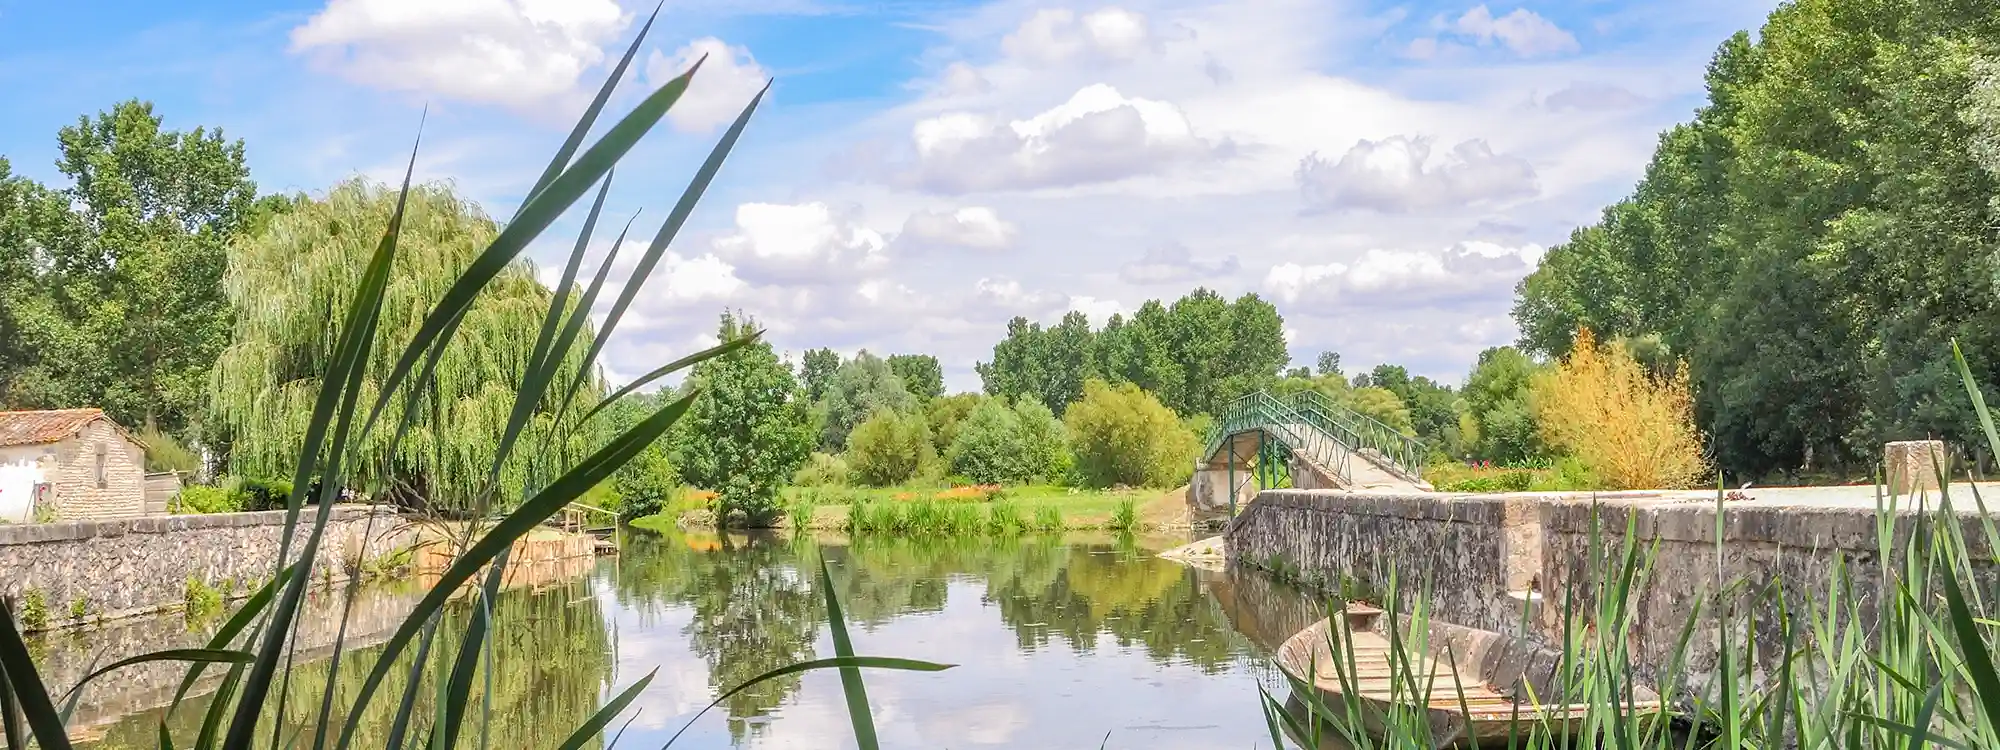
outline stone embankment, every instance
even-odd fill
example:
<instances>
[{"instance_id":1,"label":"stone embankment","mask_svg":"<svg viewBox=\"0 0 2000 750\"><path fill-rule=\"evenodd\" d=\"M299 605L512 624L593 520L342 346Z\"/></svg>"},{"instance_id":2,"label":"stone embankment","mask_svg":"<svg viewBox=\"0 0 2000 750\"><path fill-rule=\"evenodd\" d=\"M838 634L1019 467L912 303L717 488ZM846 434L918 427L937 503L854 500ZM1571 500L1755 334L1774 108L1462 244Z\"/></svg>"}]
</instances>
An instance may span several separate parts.
<instances>
[{"instance_id":1,"label":"stone embankment","mask_svg":"<svg viewBox=\"0 0 2000 750\"><path fill-rule=\"evenodd\" d=\"M1599 584L1619 569L1628 528L1639 551L1656 550L1648 573L1632 593L1631 655L1640 673L1651 680L1670 660L1692 607L1734 581L1748 581L1753 592L1782 591L1786 607L1734 600L1725 606L1739 625L1745 613L1756 620L1758 668L1772 669L1784 651L1777 620L1782 610L1800 616L1826 594L1844 568L1861 621L1871 621L1884 575L1875 487L1753 489L1731 493L1718 509L1716 492L1536 493L1485 495L1274 490L1261 493L1229 524L1224 541L1229 565L1259 568L1325 589L1381 595L1394 579L1402 605L1427 598L1434 618L1554 644L1561 631L1564 596L1574 597L1575 612L1591 613ZM1707 686L1720 659L1712 636L1692 638L1679 675L1692 690ZM1959 517L1984 590L1992 590L1999 578L1978 515L1966 512ZM1922 510L1901 508L1889 566L1897 563ZM1950 496L1969 504L1973 488L1954 484ZM1980 486L1983 496L2000 496L2000 486ZM1520 632L1526 607L1528 632Z\"/></svg>"}]
</instances>

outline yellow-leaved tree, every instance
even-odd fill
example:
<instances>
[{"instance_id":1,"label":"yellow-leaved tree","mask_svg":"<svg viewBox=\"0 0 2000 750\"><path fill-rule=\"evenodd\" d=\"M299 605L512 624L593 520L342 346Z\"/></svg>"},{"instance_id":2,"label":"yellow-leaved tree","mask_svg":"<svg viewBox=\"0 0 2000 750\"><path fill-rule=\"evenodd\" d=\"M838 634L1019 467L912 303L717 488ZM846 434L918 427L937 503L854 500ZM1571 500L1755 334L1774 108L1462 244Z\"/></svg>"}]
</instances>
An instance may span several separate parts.
<instances>
[{"instance_id":1,"label":"yellow-leaved tree","mask_svg":"<svg viewBox=\"0 0 2000 750\"><path fill-rule=\"evenodd\" d=\"M1694 425L1689 375L1683 362L1667 373L1653 374L1619 344L1600 345L1588 328L1578 331L1570 354L1557 366L1536 377L1530 395L1538 428L1547 445L1582 462L1598 480L1613 489L1665 489L1690 487L1707 477L1708 469L1700 433Z\"/></svg>"}]
</instances>

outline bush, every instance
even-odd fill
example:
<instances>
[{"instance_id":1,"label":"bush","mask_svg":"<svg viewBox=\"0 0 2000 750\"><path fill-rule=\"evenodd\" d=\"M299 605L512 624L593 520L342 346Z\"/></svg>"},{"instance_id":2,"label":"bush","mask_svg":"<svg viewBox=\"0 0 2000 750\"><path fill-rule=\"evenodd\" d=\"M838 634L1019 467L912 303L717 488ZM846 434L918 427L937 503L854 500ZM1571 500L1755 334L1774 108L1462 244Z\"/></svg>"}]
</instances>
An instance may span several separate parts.
<instances>
[{"instance_id":1,"label":"bush","mask_svg":"<svg viewBox=\"0 0 2000 750\"><path fill-rule=\"evenodd\" d=\"M1025 474L1016 481L1025 482L1048 481L1060 484L1073 484L1073 463L1068 450L1066 429L1049 408L1039 400L1028 398L1016 399L1013 410L1022 430L1027 465Z\"/></svg>"},{"instance_id":2,"label":"bush","mask_svg":"<svg viewBox=\"0 0 2000 750\"><path fill-rule=\"evenodd\" d=\"M854 428L848 438L847 461L856 480L865 485L881 487L902 483L918 475L926 466L935 462L936 456L926 420L920 414L881 410Z\"/></svg>"},{"instance_id":3,"label":"bush","mask_svg":"<svg viewBox=\"0 0 2000 750\"><path fill-rule=\"evenodd\" d=\"M677 489L677 475L661 447L657 443L646 447L613 474L611 485L617 494L616 509L622 517L635 518L658 514L670 504Z\"/></svg>"},{"instance_id":4,"label":"bush","mask_svg":"<svg viewBox=\"0 0 2000 750\"><path fill-rule=\"evenodd\" d=\"M286 509L294 486L289 481L236 477L231 480L225 488L236 496L236 508L242 511L261 511ZM305 498L307 504L314 502L317 496Z\"/></svg>"},{"instance_id":5,"label":"bush","mask_svg":"<svg viewBox=\"0 0 2000 750\"><path fill-rule=\"evenodd\" d=\"M242 496L237 493L221 488L202 485L187 485L180 490L173 505L174 512L185 514L198 514L236 512L241 510Z\"/></svg>"},{"instance_id":6,"label":"bush","mask_svg":"<svg viewBox=\"0 0 2000 750\"><path fill-rule=\"evenodd\" d=\"M1151 395L1130 383L1113 386L1094 379L1086 384L1083 397L1068 408L1064 418L1078 473L1084 483L1099 487L1118 485L1166 487L1186 480L1198 448L1198 438L1168 409Z\"/></svg>"},{"instance_id":7,"label":"bush","mask_svg":"<svg viewBox=\"0 0 2000 750\"><path fill-rule=\"evenodd\" d=\"M850 466L844 458L837 455L815 451L793 476L792 484L801 487L826 487L843 486L849 481L851 474Z\"/></svg>"},{"instance_id":8,"label":"bush","mask_svg":"<svg viewBox=\"0 0 2000 750\"><path fill-rule=\"evenodd\" d=\"M957 435L948 454L950 470L977 483L986 484L1030 481L1049 469L1044 457L1038 456L1040 448L1031 444L1031 431L1023 425L1019 411L1009 407L1001 399L986 399L959 423Z\"/></svg>"},{"instance_id":9,"label":"bush","mask_svg":"<svg viewBox=\"0 0 2000 750\"><path fill-rule=\"evenodd\" d=\"M190 475L197 473L202 467L202 461L199 455L156 427L148 425L135 436L145 451L145 469L150 472L179 472Z\"/></svg>"},{"instance_id":10,"label":"bush","mask_svg":"<svg viewBox=\"0 0 2000 750\"><path fill-rule=\"evenodd\" d=\"M1536 377L1532 391L1536 423L1544 440L1563 454L1575 457L1588 472L1610 489L1670 489L1690 487L1707 474L1700 436L1693 423L1691 387L1685 365L1676 367L1670 374L1657 378L1620 346L1599 346L1588 329L1578 332L1572 354L1552 371Z\"/></svg>"},{"instance_id":11,"label":"bush","mask_svg":"<svg viewBox=\"0 0 2000 750\"><path fill-rule=\"evenodd\" d=\"M959 423L988 398L983 394L963 393L934 399L926 407L926 416L929 422L937 452L941 455L948 453L957 436Z\"/></svg>"}]
</instances>

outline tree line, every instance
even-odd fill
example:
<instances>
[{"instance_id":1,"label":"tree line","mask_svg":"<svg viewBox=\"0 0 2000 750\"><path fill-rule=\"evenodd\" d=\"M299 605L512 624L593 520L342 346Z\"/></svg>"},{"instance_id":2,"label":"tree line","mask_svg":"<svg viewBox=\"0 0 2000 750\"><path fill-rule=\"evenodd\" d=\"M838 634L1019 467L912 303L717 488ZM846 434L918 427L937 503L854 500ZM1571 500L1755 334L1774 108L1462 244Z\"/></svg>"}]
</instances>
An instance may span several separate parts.
<instances>
[{"instance_id":1,"label":"tree line","mask_svg":"<svg viewBox=\"0 0 2000 750\"><path fill-rule=\"evenodd\" d=\"M2000 194L2000 16L1989 4L1931 0L1805 0L1773 11L1756 40L1741 32L1720 46L1706 72L1707 98L1691 120L1666 131L1635 190L1546 254L1537 270L1520 283L1514 310L1525 352L1547 358L1566 355L1579 328L1631 342L1689 366L1696 419L1720 468L1745 476L1862 470L1878 461L1883 441L1937 436L1967 447L1984 444L1951 362L1949 341L1961 341L1979 382L1991 384L2000 373L2000 309L1996 309Z\"/></svg>"}]
</instances>

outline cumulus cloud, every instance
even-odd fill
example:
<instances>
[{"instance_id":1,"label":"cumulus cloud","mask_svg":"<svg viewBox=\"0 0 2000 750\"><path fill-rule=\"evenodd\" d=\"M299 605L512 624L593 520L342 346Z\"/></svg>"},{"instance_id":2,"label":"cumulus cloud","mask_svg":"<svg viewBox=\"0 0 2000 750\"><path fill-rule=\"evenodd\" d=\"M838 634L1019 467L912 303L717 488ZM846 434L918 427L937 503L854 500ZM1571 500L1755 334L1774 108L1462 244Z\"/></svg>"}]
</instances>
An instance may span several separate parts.
<instances>
[{"instance_id":1,"label":"cumulus cloud","mask_svg":"<svg viewBox=\"0 0 2000 750\"><path fill-rule=\"evenodd\" d=\"M971 96L987 93L992 89L991 83L974 67L962 61L955 61L946 67L937 82L937 89L939 94L946 97Z\"/></svg>"},{"instance_id":2,"label":"cumulus cloud","mask_svg":"<svg viewBox=\"0 0 2000 750\"><path fill-rule=\"evenodd\" d=\"M1482 140L1463 141L1434 163L1431 158L1432 144L1430 138L1397 136L1378 141L1362 140L1335 161L1311 153L1299 165L1295 176L1309 210L1368 209L1390 214L1456 208L1490 202L1533 197L1540 191L1535 169L1525 159L1496 153Z\"/></svg>"},{"instance_id":3,"label":"cumulus cloud","mask_svg":"<svg viewBox=\"0 0 2000 750\"><path fill-rule=\"evenodd\" d=\"M769 76L745 47L729 45L714 37L705 37L689 42L669 57L656 49L649 57L645 69L648 86L657 87L683 73L697 61L706 57L701 69L690 82L687 89L665 116L681 132L706 132L735 119L749 102L764 86Z\"/></svg>"},{"instance_id":4,"label":"cumulus cloud","mask_svg":"<svg viewBox=\"0 0 2000 750\"><path fill-rule=\"evenodd\" d=\"M916 162L906 179L917 187L948 194L978 191L1062 186L1114 180L1157 171L1169 165L1226 155L1231 145L1212 143L1196 135L1184 114L1171 103L1125 96L1109 85L1097 84L1081 88L1067 102L1029 118L1005 122L987 115L965 112L949 113L918 121L911 130Z\"/></svg>"},{"instance_id":5,"label":"cumulus cloud","mask_svg":"<svg viewBox=\"0 0 2000 750\"><path fill-rule=\"evenodd\" d=\"M1053 65L1082 60L1106 62L1123 62L1133 60L1153 49L1156 41L1145 16L1125 9L1109 7L1081 15L1070 9L1045 9L1037 12L1001 41L1002 51L1010 58L1034 65Z\"/></svg>"},{"instance_id":6,"label":"cumulus cloud","mask_svg":"<svg viewBox=\"0 0 2000 750\"><path fill-rule=\"evenodd\" d=\"M604 45L622 33L630 19L613 0L462 0L450 3L430 3L401 0L330 0L326 7L290 32L291 49L349 80L373 87L429 93L464 101L529 109L574 92L582 72L605 61Z\"/></svg>"},{"instance_id":7,"label":"cumulus cloud","mask_svg":"<svg viewBox=\"0 0 2000 750\"><path fill-rule=\"evenodd\" d=\"M886 241L880 233L858 223L851 215L836 211L822 202L797 204L744 203L737 207L734 232L713 241L714 256L735 263L744 278L756 283L827 283L850 279L881 264Z\"/></svg>"},{"instance_id":8,"label":"cumulus cloud","mask_svg":"<svg viewBox=\"0 0 2000 750\"><path fill-rule=\"evenodd\" d=\"M912 214L906 221L897 242L922 246L947 246L986 250L1002 250L1011 245L1017 232L1015 225L1004 220L992 208L971 206L951 211L937 211L923 210Z\"/></svg>"},{"instance_id":9,"label":"cumulus cloud","mask_svg":"<svg viewBox=\"0 0 2000 750\"><path fill-rule=\"evenodd\" d=\"M1576 111L1613 111L1631 108L1646 103L1645 98L1623 88L1609 84L1578 81L1551 94L1543 100L1542 106L1553 112Z\"/></svg>"},{"instance_id":10,"label":"cumulus cloud","mask_svg":"<svg viewBox=\"0 0 2000 750\"><path fill-rule=\"evenodd\" d=\"M1544 249L1534 244L1511 247L1480 241L1467 241L1435 252L1371 249L1352 261L1320 264L1281 263L1270 268L1263 285L1277 299L1300 308L1323 313L1347 310L1506 305L1516 282L1534 269Z\"/></svg>"},{"instance_id":11,"label":"cumulus cloud","mask_svg":"<svg viewBox=\"0 0 2000 750\"><path fill-rule=\"evenodd\" d=\"M1469 10L1452 24L1452 30L1461 35L1472 38L1483 44L1498 44L1523 57L1537 57L1578 51L1581 47L1574 36L1536 13L1520 7L1504 16L1495 17L1486 5L1481 4Z\"/></svg>"},{"instance_id":12,"label":"cumulus cloud","mask_svg":"<svg viewBox=\"0 0 2000 750\"><path fill-rule=\"evenodd\" d=\"M1171 241L1146 249L1138 259L1121 267L1118 273L1121 279L1132 284L1182 284L1204 282L1213 283L1216 277L1234 275L1241 266L1234 255L1217 260L1197 260L1185 245Z\"/></svg>"}]
</instances>

